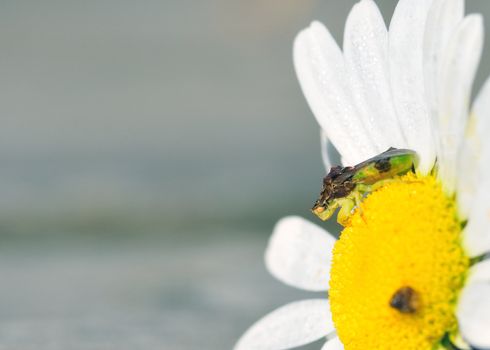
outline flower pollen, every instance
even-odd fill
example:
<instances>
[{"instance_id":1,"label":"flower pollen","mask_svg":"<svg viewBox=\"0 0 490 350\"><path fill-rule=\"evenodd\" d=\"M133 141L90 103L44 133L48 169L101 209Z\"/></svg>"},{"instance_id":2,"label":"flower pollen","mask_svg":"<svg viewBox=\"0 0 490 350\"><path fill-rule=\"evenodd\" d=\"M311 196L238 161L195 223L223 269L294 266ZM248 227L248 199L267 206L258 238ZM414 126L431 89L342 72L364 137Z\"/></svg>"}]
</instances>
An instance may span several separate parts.
<instances>
[{"instance_id":1,"label":"flower pollen","mask_svg":"<svg viewBox=\"0 0 490 350\"><path fill-rule=\"evenodd\" d=\"M454 200L447 197L438 181L432 176L418 176L409 174L388 183L369 195L348 222L334 248L330 282L330 299L332 315L338 334L346 350L384 349L429 350L435 348L446 333L457 331L457 322L454 312L459 293L464 283L470 260L461 246L461 224L457 218Z\"/></svg>"}]
</instances>

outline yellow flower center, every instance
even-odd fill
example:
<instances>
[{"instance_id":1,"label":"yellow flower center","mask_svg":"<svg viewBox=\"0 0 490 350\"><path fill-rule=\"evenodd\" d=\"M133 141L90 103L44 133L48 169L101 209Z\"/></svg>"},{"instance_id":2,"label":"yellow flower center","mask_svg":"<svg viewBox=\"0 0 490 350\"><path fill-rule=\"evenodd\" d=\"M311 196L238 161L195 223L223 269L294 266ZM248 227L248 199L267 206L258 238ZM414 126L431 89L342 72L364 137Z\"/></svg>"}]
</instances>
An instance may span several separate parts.
<instances>
[{"instance_id":1,"label":"yellow flower center","mask_svg":"<svg viewBox=\"0 0 490 350\"><path fill-rule=\"evenodd\" d=\"M433 176L421 177L410 174L390 182L368 196L350 219L334 248L330 282L330 297L332 316L339 336L346 350L387 350L392 349L415 350L434 349L446 333L456 331L457 323L454 313L455 304L465 279L470 262L461 245L461 224L457 218L454 200L446 197L440 184Z\"/></svg>"}]
</instances>

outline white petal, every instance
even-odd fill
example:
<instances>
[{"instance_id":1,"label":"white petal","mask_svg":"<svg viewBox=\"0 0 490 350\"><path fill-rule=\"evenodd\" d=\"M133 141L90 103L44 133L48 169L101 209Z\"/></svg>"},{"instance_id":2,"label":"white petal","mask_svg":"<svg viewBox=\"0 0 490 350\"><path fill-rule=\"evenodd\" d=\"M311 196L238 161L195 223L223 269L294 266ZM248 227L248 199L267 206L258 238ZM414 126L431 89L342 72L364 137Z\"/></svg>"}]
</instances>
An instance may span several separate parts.
<instances>
[{"instance_id":1,"label":"white petal","mask_svg":"<svg viewBox=\"0 0 490 350\"><path fill-rule=\"evenodd\" d=\"M310 107L318 122L336 148L344 159L351 164L356 164L376 154L376 149L362 125L359 115L354 105L350 90L346 84L346 78L343 56L338 46L326 28L320 22L313 22L310 27L300 32L294 42L294 64L298 79Z\"/></svg>"},{"instance_id":2,"label":"white petal","mask_svg":"<svg viewBox=\"0 0 490 350\"><path fill-rule=\"evenodd\" d=\"M437 113L439 94L439 88L437 79L440 74L440 70L443 52L455 30L458 24L462 21L464 14L464 0L434 0L432 4L427 18L424 37L424 46L423 50L424 60L425 91L427 99L428 106L432 115L437 117Z\"/></svg>"},{"instance_id":3,"label":"white petal","mask_svg":"<svg viewBox=\"0 0 490 350\"><path fill-rule=\"evenodd\" d=\"M460 297L460 301L458 307L457 314L461 332L464 339L473 346L476 347L486 348L490 347L490 283L480 283L471 284L465 287Z\"/></svg>"},{"instance_id":4,"label":"white petal","mask_svg":"<svg viewBox=\"0 0 490 350\"><path fill-rule=\"evenodd\" d=\"M323 291L328 289L329 273L331 264L332 250L335 242L335 238L327 233L324 229L300 217L294 216L282 218L275 227L265 254L265 259L266 265L271 274L283 282L292 286L303 289L313 291Z\"/></svg>"},{"instance_id":5,"label":"white petal","mask_svg":"<svg viewBox=\"0 0 490 350\"><path fill-rule=\"evenodd\" d=\"M481 55L483 40L483 23L480 15L469 15L459 25L444 51L441 73L438 81L441 89L441 94L439 100L437 124L439 128L439 141L438 150L439 174L444 183L444 187L448 193L452 193L455 187L458 155L468 115L468 109L473 81Z\"/></svg>"},{"instance_id":6,"label":"white petal","mask_svg":"<svg viewBox=\"0 0 490 350\"><path fill-rule=\"evenodd\" d=\"M272 312L254 324L241 338L235 346L235 350L276 350L293 348L313 342L325 336L334 330L333 323L331 317L329 304L327 299L311 299L288 304Z\"/></svg>"},{"instance_id":7,"label":"white petal","mask_svg":"<svg viewBox=\"0 0 490 350\"><path fill-rule=\"evenodd\" d=\"M388 55L388 33L381 14L373 0L362 0L353 7L347 19L344 37L344 56L351 89L356 103L357 109L362 117L363 124L377 148L377 152L381 153L390 147L405 148L406 144L397 119L392 97L389 78Z\"/></svg>"},{"instance_id":8,"label":"white petal","mask_svg":"<svg viewBox=\"0 0 490 350\"><path fill-rule=\"evenodd\" d=\"M463 234L465 248L471 256L477 256L485 253L490 252L490 203L489 199L490 187L490 177L487 175L490 170L490 152L485 152L487 153L483 159L482 163L483 167L481 168L482 176L478 176L476 195L471 200L471 209L468 216L468 221Z\"/></svg>"},{"instance_id":9,"label":"white petal","mask_svg":"<svg viewBox=\"0 0 490 350\"><path fill-rule=\"evenodd\" d=\"M325 343L321 350L342 350L345 348L338 337L336 337L326 342L328 343Z\"/></svg>"},{"instance_id":10,"label":"white petal","mask_svg":"<svg viewBox=\"0 0 490 350\"><path fill-rule=\"evenodd\" d=\"M407 147L416 151L420 157L419 170L424 173L428 173L433 166L435 159L435 147L432 135L432 127L429 112L426 103L423 69L423 48L426 19L432 0L401 0L396 7L389 29L389 49L391 82L397 115L407 141Z\"/></svg>"},{"instance_id":11,"label":"white petal","mask_svg":"<svg viewBox=\"0 0 490 350\"><path fill-rule=\"evenodd\" d=\"M468 285L477 282L490 283L490 260L485 260L483 261L478 263L471 268L467 282L466 282Z\"/></svg>"},{"instance_id":12,"label":"white petal","mask_svg":"<svg viewBox=\"0 0 490 350\"><path fill-rule=\"evenodd\" d=\"M327 173L329 172L331 167L332 167L332 161L331 161L329 153L331 145L326 134L322 128L320 137L321 141L321 153L324 166Z\"/></svg>"},{"instance_id":13,"label":"white petal","mask_svg":"<svg viewBox=\"0 0 490 350\"><path fill-rule=\"evenodd\" d=\"M490 103L490 78L486 82L476 98L473 108L466 130L464 142L460 156L458 168L459 173L457 187L457 196L460 215L464 218L468 218L471 209L475 200L475 196L480 186L480 179L488 176L488 167L484 160L486 152L490 152L490 139L488 136L490 133Z\"/></svg>"}]
</instances>

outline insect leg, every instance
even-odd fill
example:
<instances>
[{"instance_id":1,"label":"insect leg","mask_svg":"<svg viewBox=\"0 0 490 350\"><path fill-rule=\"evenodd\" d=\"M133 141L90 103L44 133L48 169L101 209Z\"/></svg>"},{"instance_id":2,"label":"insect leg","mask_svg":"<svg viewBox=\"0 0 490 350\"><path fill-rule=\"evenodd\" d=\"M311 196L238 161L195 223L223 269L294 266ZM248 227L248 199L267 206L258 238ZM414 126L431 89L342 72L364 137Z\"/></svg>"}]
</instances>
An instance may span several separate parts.
<instances>
[{"instance_id":1,"label":"insect leg","mask_svg":"<svg viewBox=\"0 0 490 350\"><path fill-rule=\"evenodd\" d=\"M347 197L342 199L341 203L341 207L338 213L337 218L337 222L343 226L345 226L349 220L353 210L356 206L356 200L350 196Z\"/></svg>"}]
</instances>

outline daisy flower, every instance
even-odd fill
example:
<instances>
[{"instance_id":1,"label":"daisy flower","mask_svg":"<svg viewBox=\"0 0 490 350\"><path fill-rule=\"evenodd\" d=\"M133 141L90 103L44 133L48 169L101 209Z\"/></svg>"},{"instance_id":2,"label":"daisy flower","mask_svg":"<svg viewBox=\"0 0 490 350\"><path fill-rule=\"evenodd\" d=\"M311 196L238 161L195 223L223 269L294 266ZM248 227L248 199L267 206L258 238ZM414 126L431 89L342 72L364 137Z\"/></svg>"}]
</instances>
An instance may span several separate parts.
<instances>
[{"instance_id":1,"label":"daisy flower","mask_svg":"<svg viewBox=\"0 0 490 350\"><path fill-rule=\"evenodd\" d=\"M388 29L373 0L360 0L347 17L342 51L322 23L315 22L299 33L294 44L294 64L304 95L324 134L323 144L324 158L328 170L330 164L326 148L333 146L340 153L343 165L355 165L392 147L415 150L420 160L415 170L384 185L364 198L348 219L338 241L321 227L299 217L285 217L277 223L265 254L266 267L275 277L289 285L309 291L328 291L329 298L310 299L291 303L274 311L253 325L237 343L235 350L286 349L304 345L322 338L327 339L323 349L414 349L490 349L490 260L484 260L490 249L490 81L485 84L470 110L469 105L472 85L482 51L483 23L480 15L464 15L464 0L399 0Z\"/></svg>"}]
</instances>

